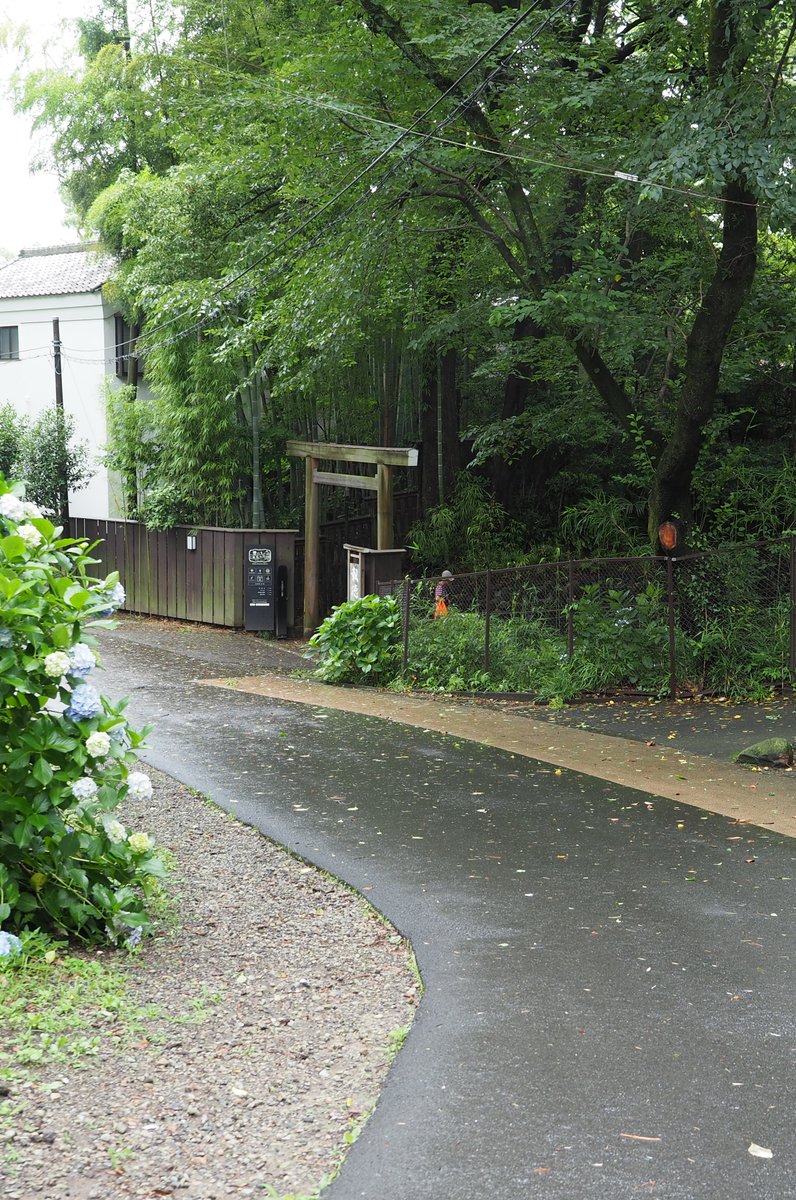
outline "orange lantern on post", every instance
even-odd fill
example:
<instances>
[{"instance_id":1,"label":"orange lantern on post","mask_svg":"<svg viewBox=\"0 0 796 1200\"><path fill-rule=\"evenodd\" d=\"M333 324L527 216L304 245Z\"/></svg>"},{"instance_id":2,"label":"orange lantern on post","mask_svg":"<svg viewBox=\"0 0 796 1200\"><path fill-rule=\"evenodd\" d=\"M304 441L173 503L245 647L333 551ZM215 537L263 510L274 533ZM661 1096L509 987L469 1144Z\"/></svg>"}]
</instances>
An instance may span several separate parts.
<instances>
[{"instance_id":1,"label":"orange lantern on post","mask_svg":"<svg viewBox=\"0 0 796 1200\"><path fill-rule=\"evenodd\" d=\"M659 541L664 550L667 554L671 554L677 549L679 537L679 530L677 524L671 520L667 520L660 524L658 528L658 535Z\"/></svg>"}]
</instances>

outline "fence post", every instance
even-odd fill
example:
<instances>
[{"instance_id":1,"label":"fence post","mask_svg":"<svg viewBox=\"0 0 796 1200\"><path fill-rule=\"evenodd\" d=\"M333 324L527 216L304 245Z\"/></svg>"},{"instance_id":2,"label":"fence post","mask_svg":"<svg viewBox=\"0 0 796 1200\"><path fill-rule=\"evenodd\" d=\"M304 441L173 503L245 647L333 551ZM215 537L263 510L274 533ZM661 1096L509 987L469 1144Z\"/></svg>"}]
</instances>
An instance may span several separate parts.
<instances>
[{"instance_id":1,"label":"fence post","mask_svg":"<svg viewBox=\"0 0 796 1200\"><path fill-rule=\"evenodd\" d=\"M486 570L486 601L485 624L484 647L484 672L488 674L490 666L490 628L491 606L491 570Z\"/></svg>"},{"instance_id":2,"label":"fence post","mask_svg":"<svg viewBox=\"0 0 796 1200\"><path fill-rule=\"evenodd\" d=\"M574 649L574 614L573 610L574 598L574 564L572 560L568 561L567 610L567 650L568 660L572 660Z\"/></svg>"},{"instance_id":3,"label":"fence post","mask_svg":"<svg viewBox=\"0 0 796 1200\"><path fill-rule=\"evenodd\" d=\"M673 560L671 556L667 556L667 596L668 618L669 659L670 681L670 699L675 700L677 693L675 623L674 603L675 599Z\"/></svg>"},{"instance_id":4,"label":"fence post","mask_svg":"<svg viewBox=\"0 0 796 1200\"><path fill-rule=\"evenodd\" d=\"M406 672L408 665L409 643L410 594L410 579L406 577L403 582L402 610L403 660L403 672Z\"/></svg>"},{"instance_id":5,"label":"fence post","mask_svg":"<svg viewBox=\"0 0 796 1200\"><path fill-rule=\"evenodd\" d=\"M791 673L791 687L793 683L793 675L796 671L796 535L790 534L790 628L789 651L789 669Z\"/></svg>"}]
</instances>

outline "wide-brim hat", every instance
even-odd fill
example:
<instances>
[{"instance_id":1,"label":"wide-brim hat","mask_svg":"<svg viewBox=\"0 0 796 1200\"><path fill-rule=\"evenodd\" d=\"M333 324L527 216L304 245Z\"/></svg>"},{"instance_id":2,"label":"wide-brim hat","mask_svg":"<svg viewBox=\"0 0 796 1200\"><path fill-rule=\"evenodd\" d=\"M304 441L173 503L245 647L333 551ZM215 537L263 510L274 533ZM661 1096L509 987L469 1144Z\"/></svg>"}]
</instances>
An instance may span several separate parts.
<instances>
[{"instance_id":1,"label":"wide-brim hat","mask_svg":"<svg viewBox=\"0 0 796 1200\"><path fill-rule=\"evenodd\" d=\"M454 577L450 570L445 569L442 573L440 578L445 579L451 580L455 578Z\"/></svg>"}]
</instances>

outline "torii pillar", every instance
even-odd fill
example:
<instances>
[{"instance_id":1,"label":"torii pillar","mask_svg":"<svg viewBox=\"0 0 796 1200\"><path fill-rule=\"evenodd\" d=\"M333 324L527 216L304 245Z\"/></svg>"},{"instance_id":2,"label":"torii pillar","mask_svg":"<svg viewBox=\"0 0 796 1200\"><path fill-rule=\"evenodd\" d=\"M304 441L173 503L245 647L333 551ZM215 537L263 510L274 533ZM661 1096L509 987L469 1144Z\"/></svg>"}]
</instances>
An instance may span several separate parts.
<instances>
[{"instance_id":1,"label":"torii pillar","mask_svg":"<svg viewBox=\"0 0 796 1200\"><path fill-rule=\"evenodd\" d=\"M304 613L304 634L309 637L320 624L319 565L320 545L320 518L319 487L323 484L375 491L377 499L377 549L392 549L394 544L392 482L392 467L417 467L418 453L415 448L370 447L297 441L289 440L286 449L289 456L305 459L306 480L305 492ZM322 460L343 463L367 463L376 465L376 476L352 475L336 471L320 471L319 464Z\"/></svg>"}]
</instances>

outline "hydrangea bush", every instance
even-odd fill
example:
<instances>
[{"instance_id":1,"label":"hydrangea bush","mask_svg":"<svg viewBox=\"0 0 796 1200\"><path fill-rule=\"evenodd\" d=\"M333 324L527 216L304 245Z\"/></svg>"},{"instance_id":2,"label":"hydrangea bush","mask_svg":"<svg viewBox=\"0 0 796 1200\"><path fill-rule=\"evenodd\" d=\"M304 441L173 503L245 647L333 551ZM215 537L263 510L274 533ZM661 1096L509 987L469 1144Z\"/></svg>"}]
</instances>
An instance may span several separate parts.
<instances>
[{"instance_id":1,"label":"hydrangea bush","mask_svg":"<svg viewBox=\"0 0 796 1200\"><path fill-rule=\"evenodd\" d=\"M401 610L394 596L367 595L335 607L309 640L309 645L318 657L318 665L314 674L325 682L334 683L350 682L378 684L389 680L397 670L401 632Z\"/></svg>"},{"instance_id":2,"label":"hydrangea bush","mask_svg":"<svg viewBox=\"0 0 796 1200\"><path fill-rule=\"evenodd\" d=\"M21 485L8 485L0 474L0 921L2 945L7 951L10 931L37 928L66 932L87 941L109 940L115 944L135 945L150 927L146 901L164 871L148 834L127 831L115 812L126 795L146 799L152 790L133 753L144 737L129 726L123 715L125 702L114 705L86 680L97 660L91 630L124 601L124 592L115 573L103 579L92 578L88 543L67 538L34 505L25 502Z\"/></svg>"}]
</instances>

